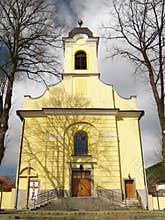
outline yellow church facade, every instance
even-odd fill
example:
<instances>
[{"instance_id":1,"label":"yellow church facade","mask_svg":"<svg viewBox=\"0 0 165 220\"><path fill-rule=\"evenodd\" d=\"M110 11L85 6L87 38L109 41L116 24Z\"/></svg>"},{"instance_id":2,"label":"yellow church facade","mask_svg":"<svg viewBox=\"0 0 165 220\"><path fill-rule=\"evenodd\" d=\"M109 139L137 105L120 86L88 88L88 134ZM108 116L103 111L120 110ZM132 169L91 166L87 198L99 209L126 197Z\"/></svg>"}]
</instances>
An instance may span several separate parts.
<instances>
[{"instance_id":1,"label":"yellow church facade","mask_svg":"<svg viewBox=\"0 0 165 220\"><path fill-rule=\"evenodd\" d=\"M22 140L20 148L17 175L16 202L16 207L20 209L29 208L32 200L37 199L37 195L55 189L60 192L61 197L73 197L80 198L93 197L97 198L100 190L119 193L121 196L121 200L134 200L139 197L145 209L147 206L147 193L144 168L143 163L143 156L140 135L139 120L143 115L143 111L136 110L136 98L124 99L117 95L111 86L107 85L100 81L97 61L98 55L98 48L99 38L93 36L93 34L88 28L82 27L72 29L67 38L63 38L64 48L64 72L61 81L57 84L49 88L42 97L37 98L25 97L24 109L19 111L18 114L22 120L23 124Z\"/></svg>"}]
</instances>

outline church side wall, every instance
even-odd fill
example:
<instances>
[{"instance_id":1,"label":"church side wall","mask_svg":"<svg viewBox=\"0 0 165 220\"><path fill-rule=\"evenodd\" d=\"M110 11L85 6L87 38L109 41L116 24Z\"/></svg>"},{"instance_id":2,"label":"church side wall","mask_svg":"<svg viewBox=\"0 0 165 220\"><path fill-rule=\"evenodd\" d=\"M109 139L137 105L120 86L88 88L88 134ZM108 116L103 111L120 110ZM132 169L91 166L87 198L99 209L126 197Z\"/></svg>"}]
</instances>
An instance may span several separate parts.
<instances>
[{"instance_id":1,"label":"church side wall","mask_svg":"<svg viewBox=\"0 0 165 220\"><path fill-rule=\"evenodd\" d=\"M146 194L145 179L143 169L143 165L141 148L140 137L138 123L138 119L134 118L123 118L122 120L118 120L119 137L120 147L121 161L121 165L123 184L123 188L125 188L124 181L129 179L133 179L134 180L135 188L139 193L142 199L145 207L147 203L146 198Z\"/></svg>"}]
</instances>

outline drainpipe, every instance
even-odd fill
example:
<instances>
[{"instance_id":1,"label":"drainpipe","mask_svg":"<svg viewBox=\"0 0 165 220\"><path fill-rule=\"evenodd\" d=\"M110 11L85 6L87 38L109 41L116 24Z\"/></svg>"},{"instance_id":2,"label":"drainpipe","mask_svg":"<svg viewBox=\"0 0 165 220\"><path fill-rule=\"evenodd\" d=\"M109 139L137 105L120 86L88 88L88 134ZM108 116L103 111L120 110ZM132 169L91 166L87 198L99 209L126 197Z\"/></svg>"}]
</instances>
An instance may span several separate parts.
<instances>
[{"instance_id":1,"label":"drainpipe","mask_svg":"<svg viewBox=\"0 0 165 220\"><path fill-rule=\"evenodd\" d=\"M20 147L19 158L17 172L17 179L16 190L16 194L14 208L17 209L18 201L19 186L19 175L20 171L21 159L22 152L23 140L24 130L25 120L21 118L21 117L18 112L17 113L20 117L23 122L22 131L21 142Z\"/></svg>"},{"instance_id":2,"label":"drainpipe","mask_svg":"<svg viewBox=\"0 0 165 220\"><path fill-rule=\"evenodd\" d=\"M117 116L115 116L115 121L116 129L117 139L118 151L119 165L120 180L120 186L122 197L122 202L124 199L123 185L122 182L123 182L122 177L122 173L121 160L121 156L120 145L119 132L118 127ZM114 109L116 109L115 96L113 88L112 89L112 93L113 101Z\"/></svg>"},{"instance_id":3,"label":"drainpipe","mask_svg":"<svg viewBox=\"0 0 165 220\"><path fill-rule=\"evenodd\" d=\"M148 209L148 194L147 179L146 174L144 166L144 158L143 154L142 143L140 129L139 119L144 115L144 112L143 112L138 120L139 135L140 139L141 154L142 158L143 173L144 179L145 190L146 198L146 207L144 208Z\"/></svg>"}]
</instances>

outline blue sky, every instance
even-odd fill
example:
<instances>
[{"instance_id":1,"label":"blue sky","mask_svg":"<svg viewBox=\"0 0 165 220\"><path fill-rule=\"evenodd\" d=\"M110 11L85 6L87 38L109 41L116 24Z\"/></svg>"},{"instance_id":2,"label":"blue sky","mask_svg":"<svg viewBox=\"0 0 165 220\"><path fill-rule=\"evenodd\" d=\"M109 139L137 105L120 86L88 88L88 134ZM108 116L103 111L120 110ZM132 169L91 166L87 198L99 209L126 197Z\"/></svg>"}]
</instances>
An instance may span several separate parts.
<instances>
[{"instance_id":1,"label":"blue sky","mask_svg":"<svg viewBox=\"0 0 165 220\"><path fill-rule=\"evenodd\" d=\"M108 59L107 46L103 39L100 37L99 52L99 69L101 73L101 78L103 81L112 85L119 95L126 98L130 97L132 95L137 95L138 109L145 109L145 117L141 119L142 139L146 167L160 160L160 142L159 138L160 134L159 125L153 102L153 97L150 92L150 88L142 77L134 77L133 72L134 68L132 64L120 59L112 60ZM84 22L83 26L87 26L93 32L95 36L101 36L101 25L109 21L113 22L113 18L111 12L110 4L104 4L105 0L67 0L57 0L57 17L61 25L65 26L65 31L64 35L66 36L68 32L75 26L77 26L77 21L80 17ZM0 170L0 175L5 172L15 174L18 157L20 135L21 131L21 123L15 113L17 109L22 109L23 103L23 95L30 95L34 97L40 96L43 91L42 85L29 81L24 82L19 81L15 83L13 101L13 105L11 112L13 115L13 120L11 120L9 125L10 129L7 136L7 146L3 162L3 166ZM111 4L111 0L107 1ZM17 130L12 128L17 127Z\"/></svg>"}]
</instances>

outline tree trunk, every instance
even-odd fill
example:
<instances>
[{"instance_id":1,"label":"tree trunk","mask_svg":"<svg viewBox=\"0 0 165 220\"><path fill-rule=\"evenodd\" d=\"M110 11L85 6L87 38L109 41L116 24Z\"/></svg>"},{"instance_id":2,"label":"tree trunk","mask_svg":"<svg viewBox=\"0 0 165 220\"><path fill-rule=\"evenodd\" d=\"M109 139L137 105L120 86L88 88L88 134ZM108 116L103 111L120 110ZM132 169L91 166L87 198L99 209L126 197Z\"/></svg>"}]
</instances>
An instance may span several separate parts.
<instances>
[{"instance_id":1,"label":"tree trunk","mask_svg":"<svg viewBox=\"0 0 165 220\"><path fill-rule=\"evenodd\" d=\"M0 165L3 158L5 149L4 145L5 133L3 128L1 126L0 131Z\"/></svg>"},{"instance_id":2,"label":"tree trunk","mask_svg":"<svg viewBox=\"0 0 165 220\"><path fill-rule=\"evenodd\" d=\"M162 152L163 160L164 174L165 176L165 116L162 120L161 124L162 134Z\"/></svg>"},{"instance_id":3,"label":"tree trunk","mask_svg":"<svg viewBox=\"0 0 165 220\"><path fill-rule=\"evenodd\" d=\"M164 85L162 81L161 88L162 92L161 97L159 97L159 93L154 80L154 74L153 69L150 62L148 57L146 51L142 51L144 52L142 53L145 61L146 61L146 67L148 68L150 83L153 93L157 108L158 115L161 129L162 135L162 154L163 160L164 174L165 172L165 124L164 107Z\"/></svg>"},{"instance_id":4,"label":"tree trunk","mask_svg":"<svg viewBox=\"0 0 165 220\"><path fill-rule=\"evenodd\" d=\"M165 134L163 134L162 137L162 148L163 158L164 172L164 176L165 174Z\"/></svg>"},{"instance_id":5,"label":"tree trunk","mask_svg":"<svg viewBox=\"0 0 165 220\"><path fill-rule=\"evenodd\" d=\"M3 98L1 94L0 99L0 116L1 116L3 108Z\"/></svg>"},{"instance_id":6,"label":"tree trunk","mask_svg":"<svg viewBox=\"0 0 165 220\"><path fill-rule=\"evenodd\" d=\"M3 127L2 120L0 120L0 160L1 162L4 154L5 147L4 149L4 142L5 134L3 130ZM0 119L1 119L3 111L3 98L4 97L0 96Z\"/></svg>"},{"instance_id":7,"label":"tree trunk","mask_svg":"<svg viewBox=\"0 0 165 220\"><path fill-rule=\"evenodd\" d=\"M0 115L0 164L1 164L5 149L5 144L4 142L5 138L5 134L8 129L9 112L11 107L11 103L13 87L14 79L14 75L16 71L16 64L12 64L11 67L10 76L8 81L6 93L5 98L4 105L2 109L2 113Z\"/></svg>"}]
</instances>

